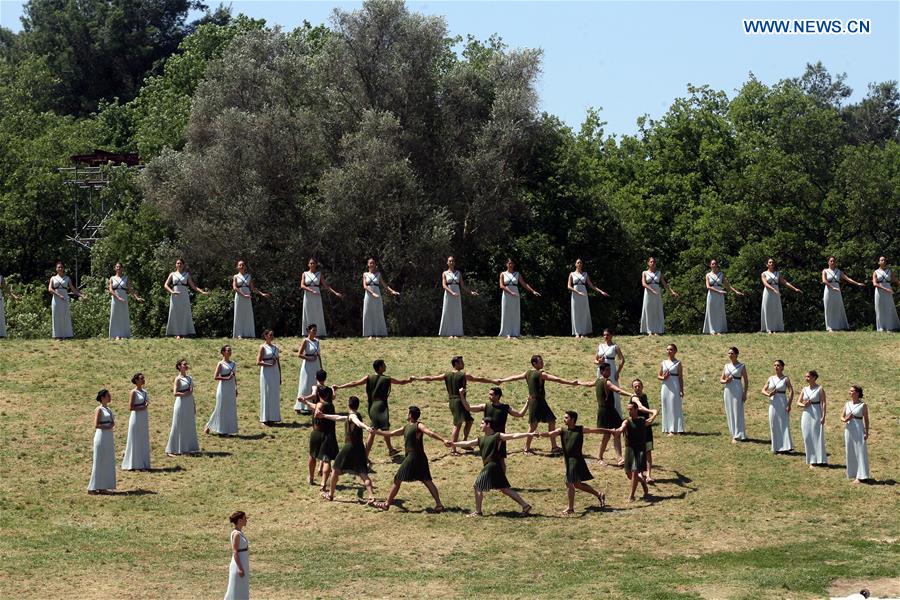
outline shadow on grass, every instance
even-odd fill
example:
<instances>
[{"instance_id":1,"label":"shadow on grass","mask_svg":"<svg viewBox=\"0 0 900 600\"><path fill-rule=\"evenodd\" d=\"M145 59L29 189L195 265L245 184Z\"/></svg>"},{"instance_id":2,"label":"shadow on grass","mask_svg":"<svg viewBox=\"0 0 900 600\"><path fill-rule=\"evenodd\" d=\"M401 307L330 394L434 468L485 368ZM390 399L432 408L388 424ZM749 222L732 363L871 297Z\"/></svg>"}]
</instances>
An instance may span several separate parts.
<instances>
[{"instance_id":1,"label":"shadow on grass","mask_svg":"<svg viewBox=\"0 0 900 600\"><path fill-rule=\"evenodd\" d=\"M183 471L184 469L181 465L175 465L177 466L152 468L147 471L153 473L171 473Z\"/></svg>"},{"instance_id":2,"label":"shadow on grass","mask_svg":"<svg viewBox=\"0 0 900 600\"><path fill-rule=\"evenodd\" d=\"M841 470L846 469L846 465L844 464L831 463L824 465L815 465L815 469L820 469Z\"/></svg>"},{"instance_id":3,"label":"shadow on grass","mask_svg":"<svg viewBox=\"0 0 900 600\"><path fill-rule=\"evenodd\" d=\"M662 483L671 483L683 487L689 487L693 492L697 489L686 485L693 482L693 480L677 471L672 471L676 477L664 478L655 478L654 482L657 484Z\"/></svg>"},{"instance_id":4,"label":"shadow on grass","mask_svg":"<svg viewBox=\"0 0 900 600\"><path fill-rule=\"evenodd\" d=\"M749 438L749 437L744 440L739 442L740 443L748 444L765 445L771 445L771 441L769 440Z\"/></svg>"},{"instance_id":5,"label":"shadow on grass","mask_svg":"<svg viewBox=\"0 0 900 600\"><path fill-rule=\"evenodd\" d=\"M226 438L232 438L242 440L256 440L265 438L268 434L262 432L255 434L236 434L228 436L219 436Z\"/></svg>"},{"instance_id":6,"label":"shadow on grass","mask_svg":"<svg viewBox=\"0 0 900 600\"><path fill-rule=\"evenodd\" d=\"M801 452L795 450L792 450L788 451L781 451L773 453L776 455L789 456L805 456L805 454Z\"/></svg>"},{"instance_id":7,"label":"shadow on grass","mask_svg":"<svg viewBox=\"0 0 900 600\"><path fill-rule=\"evenodd\" d=\"M724 435L720 432L701 432L690 431L686 432L683 432L673 437L683 437L681 436L690 437L700 437L719 436ZM665 435L660 433L659 435Z\"/></svg>"},{"instance_id":8,"label":"shadow on grass","mask_svg":"<svg viewBox=\"0 0 900 600\"><path fill-rule=\"evenodd\" d=\"M275 422L267 427L276 428L289 428L287 429L296 428L307 428L312 426L310 424L306 424L295 422Z\"/></svg>"},{"instance_id":9,"label":"shadow on grass","mask_svg":"<svg viewBox=\"0 0 900 600\"><path fill-rule=\"evenodd\" d=\"M136 496L151 495L155 495L158 493L156 491L139 488L132 490L117 490L109 491L100 495L117 496Z\"/></svg>"},{"instance_id":10,"label":"shadow on grass","mask_svg":"<svg viewBox=\"0 0 900 600\"><path fill-rule=\"evenodd\" d=\"M225 457L232 456L232 452L216 451L200 451L186 456L209 457Z\"/></svg>"},{"instance_id":11,"label":"shadow on grass","mask_svg":"<svg viewBox=\"0 0 900 600\"><path fill-rule=\"evenodd\" d=\"M880 486L892 486L897 485L896 480L892 479L878 480L871 479L863 481L863 485Z\"/></svg>"}]
</instances>

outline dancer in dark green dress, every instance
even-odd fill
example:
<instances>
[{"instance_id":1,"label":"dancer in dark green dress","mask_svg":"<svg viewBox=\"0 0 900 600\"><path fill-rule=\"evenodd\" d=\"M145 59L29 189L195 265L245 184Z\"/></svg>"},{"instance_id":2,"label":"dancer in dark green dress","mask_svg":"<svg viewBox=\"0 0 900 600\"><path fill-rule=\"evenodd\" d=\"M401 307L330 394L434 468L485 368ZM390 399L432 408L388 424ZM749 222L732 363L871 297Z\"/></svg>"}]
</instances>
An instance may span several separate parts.
<instances>
[{"instance_id":1,"label":"dancer in dark green dress","mask_svg":"<svg viewBox=\"0 0 900 600\"><path fill-rule=\"evenodd\" d=\"M466 390L460 390L461 402L466 410L472 412L483 412L486 418L491 419L492 424L492 428L495 432L506 433L506 424L509 416L520 418L527 415L529 406L532 401L530 397L520 410L515 410L508 404L501 402L503 394L502 389L498 387L491 387L488 393L488 402L481 404L473 405L468 402Z\"/></svg>"},{"instance_id":2,"label":"dancer in dark green dress","mask_svg":"<svg viewBox=\"0 0 900 600\"><path fill-rule=\"evenodd\" d=\"M491 383L498 386L498 380L476 376L466 373L464 361L462 356L454 356L451 360L452 371L432 376L411 376L412 381L422 381L426 382L443 381L448 392L450 413L453 419L454 428L450 439L455 442L459 439L460 430L463 429L463 440L467 440L474 420L468 409L464 407L460 398L460 390L466 388L468 382ZM454 447L451 453L458 454Z\"/></svg>"},{"instance_id":3,"label":"dancer in dark green dress","mask_svg":"<svg viewBox=\"0 0 900 600\"><path fill-rule=\"evenodd\" d=\"M652 477L652 469L653 433L653 429L648 422L646 429L646 465L645 479L648 484L654 484L655 480ZM633 392L633 396L638 398L642 406L649 410L650 408L648 397L643 391L643 384L641 380L636 378L631 383Z\"/></svg>"},{"instance_id":4,"label":"dancer in dark green dress","mask_svg":"<svg viewBox=\"0 0 900 600\"><path fill-rule=\"evenodd\" d=\"M348 401L349 414L347 416L327 414L319 412L315 413L315 418L345 423L345 440L334 461L333 469L330 482L330 493L325 496L327 500L333 500L337 482L341 474L348 473L357 475L362 481L369 495L367 503L372 505L375 501L373 485L369 475L368 463L362 434L363 430L371 432L372 428L364 423L358 411L360 402L359 397L351 396Z\"/></svg>"},{"instance_id":5,"label":"dancer in dark green dress","mask_svg":"<svg viewBox=\"0 0 900 600\"><path fill-rule=\"evenodd\" d=\"M577 385L594 388L597 404L597 427L601 427L613 429L617 428L622 422L622 417L616 409L615 393L625 394L627 396L631 393L618 386L610 379L611 373L611 363L603 362L598 365L599 376L593 381L577 381ZM624 465L620 435L612 435L618 466ZM601 466L605 466L604 454L610 438L611 434L605 433L601 441L598 454L598 461Z\"/></svg>"},{"instance_id":6,"label":"dancer in dark green dress","mask_svg":"<svg viewBox=\"0 0 900 600\"><path fill-rule=\"evenodd\" d=\"M424 450L423 436L427 435L445 444L447 440L427 428L424 424L419 422L421 411L417 406L410 406L408 410L407 422L405 426L392 431L373 430L372 433L383 436L387 439L403 435L406 455L395 476L386 501L374 504L380 509L389 510L403 482L420 481L424 484L431 494L435 501L434 512L441 513L445 509L441 502L438 491L432 480L427 457Z\"/></svg>"},{"instance_id":7,"label":"dancer in dark green dress","mask_svg":"<svg viewBox=\"0 0 900 600\"><path fill-rule=\"evenodd\" d=\"M524 379L528 386L529 396L532 400L529 409L529 432L536 431L539 423L548 423L548 431L556 430L556 418L545 398L544 382L549 381L567 385L576 385L576 380L566 380L543 371L544 363L542 355L532 355L531 360L532 368L520 374L507 377L498 380L498 384ZM556 454L561 452L555 437L551 437L551 453ZM527 438L525 445L525 454L535 454L531 449L532 438Z\"/></svg>"},{"instance_id":8,"label":"dancer in dark green dress","mask_svg":"<svg viewBox=\"0 0 900 600\"><path fill-rule=\"evenodd\" d=\"M324 415L335 415L335 408L333 403L334 393L332 388L325 386L316 386L316 402L309 401L306 397L299 399L305 403L317 414L322 416L313 418L313 429L309 436L308 483L313 486L317 460L322 462L320 473L322 477L321 489L322 495L326 495L328 479L331 469L331 462L336 458L339 451L336 434L334 420L325 419Z\"/></svg>"},{"instance_id":9,"label":"dancer in dark green dress","mask_svg":"<svg viewBox=\"0 0 900 600\"><path fill-rule=\"evenodd\" d=\"M475 440L460 442L448 441L449 447L471 448L478 447L484 465L482 470L476 478L473 488L474 490L476 509L468 516L482 516L482 506L484 491L497 490L513 499L522 507L521 514L528 515L532 507L512 488L506 476L505 459L505 441L532 437L540 434L536 432L508 434L494 431L492 418L486 417L482 421L481 427L484 435Z\"/></svg>"},{"instance_id":10,"label":"dancer in dark green dress","mask_svg":"<svg viewBox=\"0 0 900 600\"><path fill-rule=\"evenodd\" d=\"M639 398L633 396L629 402L628 407L629 418L623 421L617 429L601 428L602 432L612 432L616 431L625 436L626 443L625 462L624 466L626 474L631 483L630 488L629 502L634 502L637 483L641 484L645 498L649 498L649 492L643 472L646 468L646 433L649 424L653 422L657 415L657 411L644 408L641 404ZM649 414L649 418L640 415L643 414Z\"/></svg>"},{"instance_id":11,"label":"dancer in dark green dress","mask_svg":"<svg viewBox=\"0 0 900 600\"><path fill-rule=\"evenodd\" d=\"M605 506L605 495L586 483L593 478L588 468L582 452L584 434L602 433L603 429L595 428L587 428L577 425L578 413L570 410L566 411L564 419L565 428L560 428L540 435L553 439L558 436L562 438L562 445L566 474L565 479L567 487L567 507L561 514L566 516L574 514L574 508L575 490L578 489L594 495L598 500L601 508Z\"/></svg>"},{"instance_id":12,"label":"dancer in dark green dress","mask_svg":"<svg viewBox=\"0 0 900 600\"><path fill-rule=\"evenodd\" d=\"M400 380L385 375L386 367L385 361L377 358L372 365L375 373L362 378L358 380L335 386L334 390L366 385L368 416L374 430L389 430L390 425L388 401L392 384L405 385L411 382L411 378ZM400 452L391 445L390 437L384 437L390 457ZM375 438L374 431L369 434L366 444L367 457L370 452Z\"/></svg>"}]
</instances>

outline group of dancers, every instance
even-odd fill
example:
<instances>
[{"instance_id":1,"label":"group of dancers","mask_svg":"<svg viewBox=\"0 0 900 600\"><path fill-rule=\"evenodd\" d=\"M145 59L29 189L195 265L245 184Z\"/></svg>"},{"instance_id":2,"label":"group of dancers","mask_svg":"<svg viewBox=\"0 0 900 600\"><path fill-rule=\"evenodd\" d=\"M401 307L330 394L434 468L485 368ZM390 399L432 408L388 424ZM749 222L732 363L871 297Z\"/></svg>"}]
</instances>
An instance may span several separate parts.
<instances>
[{"instance_id":1,"label":"group of dancers","mask_svg":"<svg viewBox=\"0 0 900 600\"><path fill-rule=\"evenodd\" d=\"M196 284L181 258L163 284L170 298L166 335L179 338L196 335L191 311L190 290L203 295L209 292ZM386 281L375 260L370 258L361 279L363 291L362 336L370 338L388 336L384 315L383 294L400 295ZM640 326L641 334L658 335L665 332L662 288L674 297L678 296L659 269L655 258L650 257L641 276L643 299ZM444 294L438 336L454 338L464 336L462 294L479 295L467 286L451 255L440 279ZM516 338L521 336L521 294L525 291L539 297L540 293L528 284L511 259L507 259L506 270L500 273L498 282L501 293L501 337ZM271 295L258 288L244 261L240 260L230 281L234 295L233 338L256 338L252 298L254 293L267 299ZM785 331L780 293L785 288L799 294L803 292L785 278L771 257L759 278L763 288L759 330L770 333ZM852 279L836 265L836 257L830 256L821 274L823 289L824 323L827 331L849 330L842 294L842 283L864 288L864 283ZM581 338L593 333L588 294L590 290L608 298L606 292L594 284L586 271L582 260L578 259L568 276L567 287L570 292L571 334ZM303 295L302 330L312 323L318 324L320 336L327 336L322 298L323 291L342 299L343 294L331 287L323 275L315 258L311 258L299 281ZM900 331L900 321L894 299L894 288L900 281L882 255L870 279L874 289L875 326L877 331ZM712 260L704 279L707 295L703 334L721 334L728 331L724 297L730 292L742 296L743 292L731 285L716 260ZM106 284L110 298L109 337L115 339L131 338L129 299L142 302L142 298L133 290L120 262ZM48 291L52 296L52 337L58 339L73 338L70 304L72 297L84 298L65 271L63 263L58 261L55 274L48 282ZM0 337L6 335L4 293L17 300L0 275Z\"/></svg>"}]
</instances>

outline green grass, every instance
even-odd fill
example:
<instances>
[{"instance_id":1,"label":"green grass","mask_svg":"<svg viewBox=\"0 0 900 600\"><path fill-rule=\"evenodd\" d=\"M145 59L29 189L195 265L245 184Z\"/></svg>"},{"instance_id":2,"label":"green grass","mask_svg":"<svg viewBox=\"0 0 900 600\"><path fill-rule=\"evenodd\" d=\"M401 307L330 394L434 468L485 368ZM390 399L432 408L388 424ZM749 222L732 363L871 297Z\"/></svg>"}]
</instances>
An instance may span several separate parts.
<instances>
[{"instance_id":1,"label":"green grass","mask_svg":"<svg viewBox=\"0 0 900 600\"><path fill-rule=\"evenodd\" d=\"M241 438L200 437L204 456L167 458L163 451L171 420L171 386L176 358L187 357L193 367L200 428L214 405L213 369L223 340L0 341L0 562L4 597L215 598L224 594L229 559L227 514L239 508L248 512L252 590L256 598L337 597L605 597L616 595L637 598L819 598L834 579L876 580L900 573L898 490L900 476L898 382L900 336L860 332L841 334L619 337L627 359L623 380L642 377L653 407L660 405L655 371L667 341L677 342L686 372L685 417L690 436L656 439L656 502L625 503L627 481L621 471L589 462L596 484L606 491L611 509L594 511L588 495L578 494L575 519L556 516L566 503L561 459L510 455L508 477L536 509L534 518L514 518L515 503L496 493L486 495L484 519L466 518L473 505L471 485L481 465L475 456L452 457L434 440L425 441L435 479L449 512L430 515L431 498L421 484L405 484L399 494L403 506L386 514L356 503L361 487L344 477L335 503L326 503L304 482L309 427L290 410L299 375L297 359L285 358L282 412L289 427L267 429L258 424L258 371L253 365L257 342L234 342L238 365ZM520 340L396 338L384 340L324 340L323 354L331 383L345 382L368 373L372 359L382 357L395 377L444 371L452 354L464 354L469 372L498 376L524 371L532 353L544 354L548 371L567 378L591 378L596 340L541 338ZM773 359L781 358L799 391L805 370L815 367L828 394L827 446L832 464L843 465L843 436L838 417L850 383L863 384L873 424L868 448L875 485L850 485L842 468L808 470L801 456L772 456L768 447L767 401L759 392ZM120 496L88 496L94 395L103 386L112 390L117 457L124 451L130 376L143 370L151 397L151 443L155 473L118 473ZM752 381L747 406L748 436L766 443L729 444L718 378L728 345L738 345ZM442 384L396 385L391 399L392 423L399 426L410 403L422 406L424 423L447 436L451 425ZM595 419L593 391L548 384L548 398L556 413L575 408L587 425ZM385 496L395 469L379 442L374 451L376 494ZM505 396L518 404L526 397L524 382L505 385ZM802 451L798 411L792 411L792 432L797 450ZM485 397L487 385L469 388L476 402ZM298 346L298 339L281 339L283 353ZM510 432L526 427L521 420L511 419ZM590 435L587 447L594 454L599 437ZM548 440L536 440L536 449L546 450ZM338 406L343 409L348 393L339 394Z\"/></svg>"}]
</instances>

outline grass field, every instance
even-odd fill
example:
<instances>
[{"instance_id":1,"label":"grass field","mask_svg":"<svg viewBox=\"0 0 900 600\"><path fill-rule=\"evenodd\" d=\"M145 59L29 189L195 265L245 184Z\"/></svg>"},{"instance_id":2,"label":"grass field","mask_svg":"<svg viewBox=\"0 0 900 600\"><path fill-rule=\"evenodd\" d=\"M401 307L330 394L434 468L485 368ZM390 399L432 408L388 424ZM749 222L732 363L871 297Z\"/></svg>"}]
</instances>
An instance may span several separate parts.
<instances>
[{"instance_id":1,"label":"grass field","mask_svg":"<svg viewBox=\"0 0 900 600\"><path fill-rule=\"evenodd\" d=\"M201 435L201 456L169 458L163 453L171 420L173 364L184 355L191 363L201 429L214 405L213 371L223 340L0 341L0 504L2 596L11 598L221 598L227 584L229 513L237 509L248 511L252 591L255 598L440 597L819 598L836 579L867 585L876 594L899 593L900 442L900 336L859 333L836 334L618 337L627 359L622 379L643 378L653 407L660 406L656 369L668 340L677 342L686 373L685 416L688 435L672 438L655 435L655 501L626 504L626 479L620 470L588 461L597 485L606 491L610 507L600 512L585 493L576 498L576 517L557 516L565 503L562 459L547 456L548 440L535 440L541 457L518 454L523 442L510 442L509 479L535 508L534 517L516 518L516 504L496 492L486 495L484 519L466 518L473 505L471 486L481 462L474 456L451 457L435 440L425 440L432 471L448 513L430 514L431 500L423 485L406 483L400 492L401 505L386 513L356 503L363 489L346 477L333 504L304 482L309 424L290 410L298 379L298 359L284 359L283 427L265 428L258 423L258 371L254 364L257 341L234 343L238 366L240 435L231 439ZM393 377L444 372L453 353L465 355L468 372L498 376L524 371L532 353L543 353L548 371L567 378L591 378L596 339L538 338L525 340L398 338L383 340L324 340L322 352L332 384L369 374L372 358L384 358ZM768 446L767 401L759 392L775 358L782 358L798 392L806 369L817 368L829 398L827 436L831 468L810 470L800 454L773 457ZM145 372L151 401L150 416L154 473L118 473L118 495L88 496L95 391L104 386L112 390L117 458L124 452L130 377L137 369ZM872 420L869 447L873 484L852 486L845 477L843 436L839 414L851 382L863 385ZM718 377L731 344L739 346L752 386L747 403L748 444L730 445ZM410 403L422 406L424 423L447 436L451 426L443 384L396 385L391 400L392 425L399 426ZM595 417L593 390L548 384L548 400L557 414L574 407L590 425ZM395 470L380 441L374 450L376 494L384 498ZM505 384L505 399L525 400L524 382ZM794 445L802 453L798 409L791 414ZM480 403L489 386L473 383L469 395ZM280 339L283 353L298 346L298 339ZM509 432L527 427L521 420L510 419ZM348 393L341 392L336 405L343 410ZM587 437L594 454L599 436Z\"/></svg>"}]
</instances>

